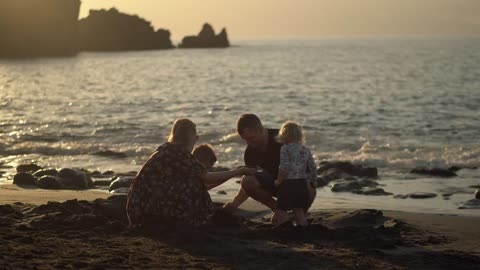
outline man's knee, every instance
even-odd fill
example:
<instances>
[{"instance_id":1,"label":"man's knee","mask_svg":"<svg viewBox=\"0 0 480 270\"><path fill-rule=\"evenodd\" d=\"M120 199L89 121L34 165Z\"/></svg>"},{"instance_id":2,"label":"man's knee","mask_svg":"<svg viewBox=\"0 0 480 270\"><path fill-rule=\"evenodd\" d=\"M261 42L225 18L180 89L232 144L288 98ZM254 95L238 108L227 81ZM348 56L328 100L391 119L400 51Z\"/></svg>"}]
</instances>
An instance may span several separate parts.
<instances>
[{"instance_id":1,"label":"man's knee","mask_svg":"<svg viewBox=\"0 0 480 270\"><path fill-rule=\"evenodd\" d=\"M244 176L241 180L241 185L244 190L248 192L249 191L253 189L258 188L259 184L255 176Z\"/></svg>"}]
</instances>

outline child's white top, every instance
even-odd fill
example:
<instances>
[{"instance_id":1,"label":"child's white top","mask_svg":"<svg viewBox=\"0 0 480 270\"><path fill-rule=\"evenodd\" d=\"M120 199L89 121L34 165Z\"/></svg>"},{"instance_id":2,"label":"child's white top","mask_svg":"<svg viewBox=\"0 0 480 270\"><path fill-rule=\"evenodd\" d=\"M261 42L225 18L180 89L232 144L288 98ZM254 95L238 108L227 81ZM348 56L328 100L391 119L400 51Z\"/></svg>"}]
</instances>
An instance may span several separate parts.
<instances>
[{"instance_id":1,"label":"child's white top","mask_svg":"<svg viewBox=\"0 0 480 270\"><path fill-rule=\"evenodd\" d=\"M280 163L279 168L288 172L287 179L306 179L311 182L316 184L317 168L312 155L309 149L305 146L300 144L294 143L285 144L281 147L280 156Z\"/></svg>"}]
</instances>

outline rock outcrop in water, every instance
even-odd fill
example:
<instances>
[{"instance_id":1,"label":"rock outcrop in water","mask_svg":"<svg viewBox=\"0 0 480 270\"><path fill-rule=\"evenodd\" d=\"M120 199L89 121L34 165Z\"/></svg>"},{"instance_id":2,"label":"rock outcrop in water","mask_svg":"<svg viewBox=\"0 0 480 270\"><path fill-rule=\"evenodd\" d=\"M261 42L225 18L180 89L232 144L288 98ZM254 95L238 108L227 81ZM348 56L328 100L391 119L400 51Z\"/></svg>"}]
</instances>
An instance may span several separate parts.
<instances>
[{"instance_id":1,"label":"rock outcrop in water","mask_svg":"<svg viewBox=\"0 0 480 270\"><path fill-rule=\"evenodd\" d=\"M2 0L0 3L0 57L31 57L54 56L70 56L77 54L78 19L80 8L80 0Z\"/></svg>"},{"instance_id":2,"label":"rock outcrop in water","mask_svg":"<svg viewBox=\"0 0 480 270\"><path fill-rule=\"evenodd\" d=\"M130 15L119 12L117 9L113 8L108 10L91 10L88 17L80 20L79 25L79 31L80 49L87 51L116 51L139 50L169 49L173 47L170 37L170 31L162 29L155 31L151 23L135 15Z\"/></svg>"},{"instance_id":3,"label":"rock outcrop in water","mask_svg":"<svg viewBox=\"0 0 480 270\"><path fill-rule=\"evenodd\" d=\"M209 23L205 23L202 28L201 32L196 36L187 36L183 38L182 42L179 46L179 48L225 48L230 46L227 33L225 28L222 29L220 33L217 36L213 28Z\"/></svg>"}]
</instances>

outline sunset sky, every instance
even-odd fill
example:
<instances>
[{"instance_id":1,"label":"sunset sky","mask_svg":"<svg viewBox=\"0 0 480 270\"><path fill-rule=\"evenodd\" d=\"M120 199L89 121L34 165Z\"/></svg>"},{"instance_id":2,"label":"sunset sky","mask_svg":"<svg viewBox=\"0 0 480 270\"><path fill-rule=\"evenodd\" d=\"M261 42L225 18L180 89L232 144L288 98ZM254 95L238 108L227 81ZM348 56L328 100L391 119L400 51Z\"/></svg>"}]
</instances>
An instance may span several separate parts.
<instances>
[{"instance_id":1,"label":"sunset sky","mask_svg":"<svg viewBox=\"0 0 480 270\"><path fill-rule=\"evenodd\" d=\"M165 28L171 30L173 39L180 39L185 35L197 33L204 22L209 22L218 30L225 26L233 39L253 38L322 37L390 36L480 36L480 0L82 0L81 18L87 16L89 9L108 8L114 6L126 13L137 14L152 22L156 28Z\"/></svg>"}]
</instances>

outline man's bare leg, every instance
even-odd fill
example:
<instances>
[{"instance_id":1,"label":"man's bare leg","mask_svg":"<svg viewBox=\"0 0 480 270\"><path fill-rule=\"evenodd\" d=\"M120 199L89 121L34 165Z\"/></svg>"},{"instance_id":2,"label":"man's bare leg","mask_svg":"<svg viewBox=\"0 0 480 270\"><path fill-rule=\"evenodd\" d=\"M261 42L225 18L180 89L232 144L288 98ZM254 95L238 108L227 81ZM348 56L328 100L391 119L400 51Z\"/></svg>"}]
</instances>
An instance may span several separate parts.
<instances>
[{"instance_id":1,"label":"man's bare leg","mask_svg":"<svg viewBox=\"0 0 480 270\"><path fill-rule=\"evenodd\" d=\"M242 179L241 184L242 188L246 193L246 194L252 198L268 207L273 211L275 211L276 207L276 201L273 197L271 193L266 190L262 188L257 179L253 176L244 176Z\"/></svg>"},{"instance_id":2,"label":"man's bare leg","mask_svg":"<svg viewBox=\"0 0 480 270\"><path fill-rule=\"evenodd\" d=\"M231 202L225 204L224 207L224 208L229 210L233 210L237 208L250 197L248 195L243 188L240 188L240 189L237 194Z\"/></svg>"}]
</instances>

